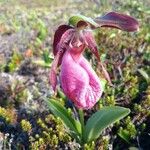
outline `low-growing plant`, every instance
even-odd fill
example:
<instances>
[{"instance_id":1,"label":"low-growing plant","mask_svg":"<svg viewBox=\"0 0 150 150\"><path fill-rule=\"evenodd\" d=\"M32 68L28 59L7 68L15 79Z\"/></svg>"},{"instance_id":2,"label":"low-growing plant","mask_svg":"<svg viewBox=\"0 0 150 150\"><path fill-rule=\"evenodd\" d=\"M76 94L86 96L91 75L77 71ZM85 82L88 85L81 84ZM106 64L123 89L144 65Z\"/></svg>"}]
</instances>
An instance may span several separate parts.
<instances>
[{"instance_id":1,"label":"low-growing plant","mask_svg":"<svg viewBox=\"0 0 150 150\"><path fill-rule=\"evenodd\" d=\"M0 105L2 106L6 106L10 107L13 106L17 106L24 102L28 99L28 93L27 84L26 86L27 81L25 81L22 77L18 76L14 76L13 79L11 76L7 76L6 74L6 77L8 78L2 77L3 80L0 81Z\"/></svg>"},{"instance_id":2,"label":"low-growing plant","mask_svg":"<svg viewBox=\"0 0 150 150\"><path fill-rule=\"evenodd\" d=\"M130 143L131 139L135 139L136 135L137 135L137 131L133 122L132 122L130 117L128 116L125 120L125 125L124 123L125 127L125 128L120 127L118 134L118 135L128 143Z\"/></svg>"},{"instance_id":3,"label":"low-growing plant","mask_svg":"<svg viewBox=\"0 0 150 150\"><path fill-rule=\"evenodd\" d=\"M14 50L14 52L10 61L11 62L7 62L9 63L5 66L5 71L8 72L14 72L17 68L18 70L19 65L20 67L21 62L23 59L22 54L21 56L21 52L20 54L17 50Z\"/></svg>"},{"instance_id":4,"label":"low-growing plant","mask_svg":"<svg viewBox=\"0 0 150 150\"><path fill-rule=\"evenodd\" d=\"M30 136L30 144L31 142L30 148L33 149L42 149L50 148L54 149L58 147L58 143L60 142L65 143L71 142L72 139L71 138L67 132L66 134L66 130L60 118L58 117L53 116L52 114L48 114L43 118L38 118L37 121L37 125L40 130L34 135Z\"/></svg>"},{"instance_id":5,"label":"low-growing plant","mask_svg":"<svg viewBox=\"0 0 150 150\"><path fill-rule=\"evenodd\" d=\"M30 131L31 133L32 127L32 126L30 122L24 119L22 120L21 121L21 126L22 130L29 133Z\"/></svg>"},{"instance_id":6,"label":"low-growing plant","mask_svg":"<svg viewBox=\"0 0 150 150\"><path fill-rule=\"evenodd\" d=\"M8 108L0 107L0 118L2 118L8 123L15 123L17 118L17 116L15 110L13 109Z\"/></svg>"},{"instance_id":7,"label":"low-growing plant","mask_svg":"<svg viewBox=\"0 0 150 150\"><path fill-rule=\"evenodd\" d=\"M79 115L80 117L76 120L73 116L68 113L67 109L62 106L59 102L53 99L50 99L48 102L50 110L57 116L59 116L62 120L66 126L69 130L68 130L71 136L78 142L82 145L87 144L85 143L90 143L98 138L102 131L111 124L115 122L124 117L130 112L129 109L117 106L115 106L105 107L93 114L88 120L85 125L84 119L84 115L82 110L79 110Z\"/></svg>"},{"instance_id":8,"label":"low-growing plant","mask_svg":"<svg viewBox=\"0 0 150 150\"><path fill-rule=\"evenodd\" d=\"M89 110L94 106L101 96L104 89L104 85L102 81L98 81L100 80L90 65L87 61L82 54L85 48L89 48L96 57L98 61L98 64L102 69L104 76L111 86L112 84L109 75L100 59L98 49L95 42L94 38L90 29L96 29L102 27L112 27L127 31L136 31L138 27L138 22L132 17L114 12L111 12L102 17L98 17L95 19L88 18L84 16L80 15L75 15L69 19L69 25L61 25L56 31L54 37L53 48L53 52L55 57L50 71L50 83L56 93L57 77L57 67L61 64L60 75L61 86L65 94L75 105L79 109L77 118L72 116L72 113L68 112L68 109L61 105L58 100L51 98L48 102L49 109L57 116L60 117L68 129L69 134L80 144L82 148L85 147L88 149L94 147L93 141L94 141L99 137L103 130L113 123L119 120L128 115L130 111L129 109L117 106L112 106L104 107L98 111L93 114L85 123L84 118L84 114L83 109ZM114 97L109 97L108 101L109 100L113 101L112 105L114 105Z\"/></svg>"}]
</instances>

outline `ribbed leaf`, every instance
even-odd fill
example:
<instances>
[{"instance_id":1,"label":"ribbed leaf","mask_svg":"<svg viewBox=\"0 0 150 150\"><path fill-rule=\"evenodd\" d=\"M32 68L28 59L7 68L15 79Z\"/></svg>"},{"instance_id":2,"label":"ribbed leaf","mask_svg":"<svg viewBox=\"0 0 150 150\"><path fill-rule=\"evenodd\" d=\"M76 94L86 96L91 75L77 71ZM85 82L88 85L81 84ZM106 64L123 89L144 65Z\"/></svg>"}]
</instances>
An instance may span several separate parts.
<instances>
[{"instance_id":1,"label":"ribbed leaf","mask_svg":"<svg viewBox=\"0 0 150 150\"><path fill-rule=\"evenodd\" d=\"M70 131L69 131L72 136L77 140L79 141L79 139L81 132L81 126L80 122L74 119L68 114L67 109L65 109L57 100L49 99L51 100L47 101L49 108L53 114L57 116L58 117L60 117L67 128L69 128Z\"/></svg>"},{"instance_id":2,"label":"ribbed leaf","mask_svg":"<svg viewBox=\"0 0 150 150\"><path fill-rule=\"evenodd\" d=\"M90 26L95 28L98 27L98 24L91 18L81 15L74 15L76 16L72 16L69 20L69 24L74 26L77 27L85 26L90 25Z\"/></svg>"},{"instance_id":3,"label":"ribbed leaf","mask_svg":"<svg viewBox=\"0 0 150 150\"><path fill-rule=\"evenodd\" d=\"M84 138L84 142L89 142L98 138L103 130L110 125L115 122L121 119L127 115L128 115L130 111L129 109L117 106L112 106L108 107L105 107L103 108L99 111L94 114L89 118L85 127Z\"/></svg>"}]
</instances>

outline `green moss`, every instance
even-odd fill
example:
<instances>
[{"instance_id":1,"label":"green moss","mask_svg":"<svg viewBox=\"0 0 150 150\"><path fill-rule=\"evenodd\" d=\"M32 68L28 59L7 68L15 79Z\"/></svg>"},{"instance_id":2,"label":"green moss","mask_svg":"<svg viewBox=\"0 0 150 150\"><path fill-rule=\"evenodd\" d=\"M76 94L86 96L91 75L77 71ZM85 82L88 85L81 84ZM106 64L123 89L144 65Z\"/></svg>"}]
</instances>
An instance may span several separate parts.
<instances>
[{"instance_id":1,"label":"green moss","mask_svg":"<svg viewBox=\"0 0 150 150\"><path fill-rule=\"evenodd\" d=\"M4 118L5 119L7 123L14 123L16 120L16 113L14 109L6 108L0 107L0 117Z\"/></svg>"},{"instance_id":2,"label":"green moss","mask_svg":"<svg viewBox=\"0 0 150 150\"><path fill-rule=\"evenodd\" d=\"M115 104L115 99L114 95L110 96L107 96L105 100L107 104L107 105L114 106Z\"/></svg>"},{"instance_id":3,"label":"green moss","mask_svg":"<svg viewBox=\"0 0 150 150\"><path fill-rule=\"evenodd\" d=\"M104 150L108 150L109 148L109 137L107 136L103 136L100 140L100 142L97 146L99 150L102 150L100 149Z\"/></svg>"},{"instance_id":4,"label":"green moss","mask_svg":"<svg viewBox=\"0 0 150 150\"><path fill-rule=\"evenodd\" d=\"M31 132L32 128L32 126L29 121L28 121L24 119L20 121L22 122L20 123L21 125L22 130L26 132Z\"/></svg>"},{"instance_id":5,"label":"green moss","mask_svg":"<svg viewBox=\"0 0 150 150\"><path fill-rule=\"evenodd\" d=\"M124 127L120 127L119 130L118 135L122 138L127 142L128 142L129 144L131 139L135 139L135 138L137 134L138 133L135 125L132 121L130 117L128 116L125 120L124 126L126 127L122 128Z\"/></svg>"},{"instance_id":6,"label":"green moss","mask_svg":"<svg viewBox=\"0 0 150 150\"><path fill-rule=\"evenodd\" d=\"M62 142L67 143L71 141L72 140L70 136L68 135L64 126L60 118L57 117L57 118L52 115L53 114L49 114L42 118L38 118L37 123L41 130L41 131L37 136L37 134L32 138L31 139L31 148L34 149L44 147L49 147L53 149L57 148L59 142ZM42 141L41 143L39 142Z\"/></svg>"}]
</instances>

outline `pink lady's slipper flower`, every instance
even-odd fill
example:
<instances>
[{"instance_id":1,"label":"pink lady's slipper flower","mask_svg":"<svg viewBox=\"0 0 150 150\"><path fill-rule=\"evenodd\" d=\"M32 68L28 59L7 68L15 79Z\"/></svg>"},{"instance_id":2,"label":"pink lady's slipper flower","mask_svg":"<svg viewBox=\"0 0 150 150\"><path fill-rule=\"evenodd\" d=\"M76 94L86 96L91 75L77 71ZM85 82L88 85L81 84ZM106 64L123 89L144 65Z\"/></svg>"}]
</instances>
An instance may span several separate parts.
<instances>
[{"instance_id":1,"label":"pink lady's slipper flower","mask_svg":"<svg viewBox=\"0 0 150 150\"><path fill-rule=\"evenodd\" d=\"M76 23L74 27L70 25L63 25L59 26L55 33L54 37L53 48L53 52L55 57L50 71L50 83L52 86L54 91L56 90L57 80L57 67L60 66L60 81L61 87L63 91L68 98L73 101L78 108L87 109L91 109L100 98L103 92L101 81L87 60L84 58L83 53L85 48L89 48L96 57L102 69L107 80L111 83L111 81L107 72L100 60L99 54L96 43L93 36L91 31L85 28L89 25L92 29L102 27L111 27L116 28L127 31L133 31L137 30L138 26L138 22L133 18L129 16L121 14L115 12L111 12L102 17L99 17L93 20L95 24L94 25L89 22L84 20L80 20Z\"/></svg>"}]
</instances>

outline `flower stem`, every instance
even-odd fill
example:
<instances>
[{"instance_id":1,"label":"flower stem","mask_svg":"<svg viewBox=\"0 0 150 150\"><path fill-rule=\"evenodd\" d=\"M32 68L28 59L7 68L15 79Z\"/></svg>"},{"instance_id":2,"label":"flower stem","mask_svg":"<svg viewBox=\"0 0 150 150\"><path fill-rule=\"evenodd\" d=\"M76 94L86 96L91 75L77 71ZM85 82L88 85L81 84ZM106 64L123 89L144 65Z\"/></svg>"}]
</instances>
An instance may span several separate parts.
<instances>
[{"instance_id":1,"label":"flower stem","mask_svg":"<svg viewBox=\"0 0 150 150\"><path fill-rule=\"evenodd\" d=\"M79 109L79 117L81 125L82 131L81 137L82 141L82 144L84 144L84 137L83 139L84 131L84 127L85 129L84 124L84 113L82 109Z\"/></svg>"}]
</instances>

